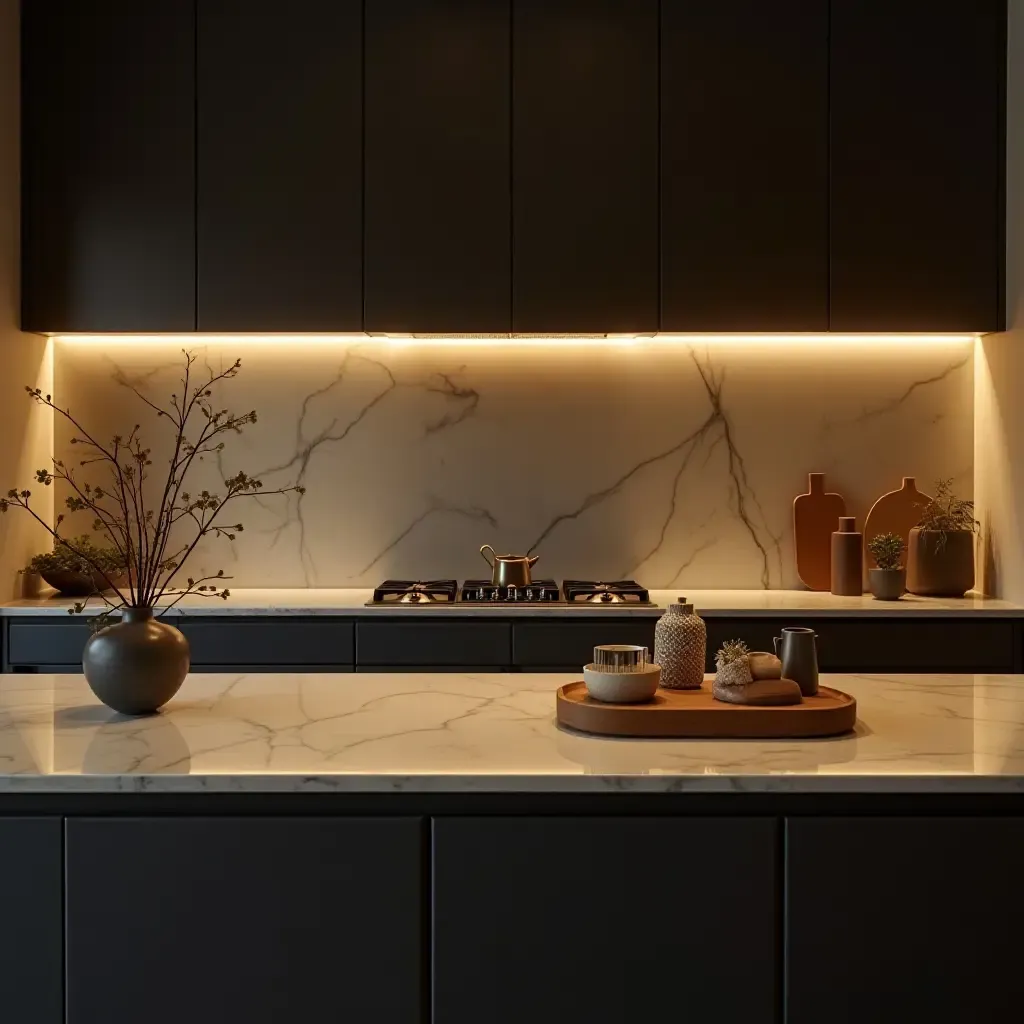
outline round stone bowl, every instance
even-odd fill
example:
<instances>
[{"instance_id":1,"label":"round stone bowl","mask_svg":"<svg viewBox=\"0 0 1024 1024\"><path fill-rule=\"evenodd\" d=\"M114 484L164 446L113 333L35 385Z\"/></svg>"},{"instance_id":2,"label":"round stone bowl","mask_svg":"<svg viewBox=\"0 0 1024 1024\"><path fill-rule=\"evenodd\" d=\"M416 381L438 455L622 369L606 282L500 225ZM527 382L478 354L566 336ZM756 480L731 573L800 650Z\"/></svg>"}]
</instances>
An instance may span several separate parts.
<instances>
[{"instance_id":1,"label":"round stone bowl","mask_svg":"<svg viewBox=\"0 0 1024 1024\"><path fill-rule=\"evenodd\" d=\"M653 698L658 688L661 675L660 665L648 663L642 670L631 672L612 672L602 671L600 667L594 664L588 664L583 671L588 694L594 699L602 702L624 704L648 702Z\"/></svg>"}]
</instances>

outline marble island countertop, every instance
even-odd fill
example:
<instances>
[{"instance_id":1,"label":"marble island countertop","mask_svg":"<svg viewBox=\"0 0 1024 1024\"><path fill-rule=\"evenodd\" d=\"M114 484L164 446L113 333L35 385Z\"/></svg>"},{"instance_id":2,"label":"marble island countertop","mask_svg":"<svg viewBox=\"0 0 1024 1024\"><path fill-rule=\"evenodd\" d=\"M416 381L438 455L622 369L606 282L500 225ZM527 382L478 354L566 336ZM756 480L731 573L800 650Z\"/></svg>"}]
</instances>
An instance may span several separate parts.
<instances>
[{"instance_id":1,"label":"marble island countertop","mask_svg":"<svg viewBox=\"0 0 1024 1024\"><path fill-rule=\"evenodd\" d=\"M858 617L942 618L969 616L1024 617L1024 607L1007 601L971 594L963 598L925 598L907 594L899 601L878 601L869 594L859 597L840 597L825 593L798 590L650 590L651 606L632 607L628 605L598 606L583 604L575 606L512 604L486 605L465 604L401 606L388 605L366 606L372 597L372 589L244 589L232 590L229 599L186 598L169 613L193 616L382 616L475 616L484 617L619 616L660 617L666 605L684 595L695 604L697 612L707 617L764 617L782 613L795 618ZM54 596L12 601L0 605L0 616L34 616L66 613L75 601ZM102 602L94 601L89 611L96 613L102 610Z\"/></svg>"},{"instance_id":2,"label":"marble island countertop","mask_svg":"<svg viewBox=\"0 0 1024 1024\"><path fill-rule=\"evenodd\" d=\"M747 792L981 793L1024 792L1024 676L892 676L831 675L824 680L858 698L857 732L845 737L798 741L627 740L592 737L560 729L554 721L554 690L573 676L514 674L300 674L193 675L160 715L133 720L115 714L97 702L81 676L9 675L0 677L0 793L230 792L454 793Z\"/></svg>"}]
</instances>

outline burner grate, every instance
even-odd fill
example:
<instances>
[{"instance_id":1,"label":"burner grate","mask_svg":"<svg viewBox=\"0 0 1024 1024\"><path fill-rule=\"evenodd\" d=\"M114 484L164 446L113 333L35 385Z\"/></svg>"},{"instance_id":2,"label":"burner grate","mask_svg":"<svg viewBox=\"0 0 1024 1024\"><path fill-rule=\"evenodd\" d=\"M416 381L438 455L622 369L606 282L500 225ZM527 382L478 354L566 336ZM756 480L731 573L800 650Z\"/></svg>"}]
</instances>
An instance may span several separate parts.
<instances>
[{"instance_id":1,"label":"burner grate","mask_svg":"<svg viewBox=\"0 0 1024 1024\"><path fill-rule=\"evenodd\" d=\"M374 590L372 603L376 604L387 603L406 604L455 603L458 591L457 580L445 580L423 581L387 580Z\"/></svg>"},{"instance_id":2,"label":"burner grate","mask_svg":"<svg viewBox=\"0 0 1024 1024\"><path fill-rule=\"evenodd\" d=\"M595 581L565 580L562 587L568 603L595 603L599 604L636 603L649 603L649 591L632 580L613 581L605 582Z\"/></svg>"}]
</instances>

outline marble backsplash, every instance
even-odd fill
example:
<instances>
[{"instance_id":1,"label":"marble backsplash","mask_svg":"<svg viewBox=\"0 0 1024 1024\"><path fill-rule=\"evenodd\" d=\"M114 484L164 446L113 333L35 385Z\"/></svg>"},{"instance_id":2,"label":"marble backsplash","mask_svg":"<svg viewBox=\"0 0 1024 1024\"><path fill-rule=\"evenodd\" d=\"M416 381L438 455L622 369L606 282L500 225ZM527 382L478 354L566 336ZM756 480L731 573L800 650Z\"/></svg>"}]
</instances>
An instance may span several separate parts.
<instances>
[{"instance_id":1,"label":"marble backsplash","mask_svg":"<svg viewBox=\"0 0 1024 1024\"><path fill-rule=\"evenodd\" d=\"M241 374L218 390L214 402L238 412L256 408L259 422L228 440L221 467L206 462L192 485L214 488L220 472L258 474L267 488L299 480L307 494L254 500L239 515L246 529L235 541L213 540L197 553L195 572L223 567L236 587L340 587L372 584L384 578L480 577L488 572L476 549L485 541L502 551L532 551L540 556L535 576L636 579L653 589L796 587L790 510L810 471L823 471L860 523L874 498L914 474L923 489L944 475L969 495L973 476L973 341L701 342L661 338L631 344L469 345L365 339L188 339L200 367L222 368L241 357ZM128 388L130 383L155 402L166 402L179 377L181 338L133 343L121 337L104 344L57 340L54 358L55 398L101 436L127 432L139 422L158 469L170 450L171 433ZM67 459L76 455L60 422L54 448Z\"/></svg>"}]
</instances>

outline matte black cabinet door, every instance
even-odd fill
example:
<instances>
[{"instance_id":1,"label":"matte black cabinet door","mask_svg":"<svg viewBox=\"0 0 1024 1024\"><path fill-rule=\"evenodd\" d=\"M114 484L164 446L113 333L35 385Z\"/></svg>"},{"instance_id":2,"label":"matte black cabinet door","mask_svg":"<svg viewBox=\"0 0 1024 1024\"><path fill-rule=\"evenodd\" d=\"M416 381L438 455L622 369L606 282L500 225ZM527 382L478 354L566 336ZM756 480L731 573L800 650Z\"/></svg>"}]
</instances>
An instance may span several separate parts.
<instances>
[{"instance_id":1,"label":"matte black cabinet door","mask_svg":"<svg viewBox=\"0 0 1024 1024\"><path fill-rule=\"evenodd\" d=\"M22 4L23 31L22 162L22 327L27 330L81 332L188 331L195 330L194 109L194 4L179 0L32 0Z\"/></svg>"},{"instance_id":2,"label":"matte black cabinet door","mask_svg":"<svg viewBox=\"0 0 1024 1024\"><path fill-rule=\"evenodd\" d=\"M423 906L421 887L422 824L419 819L223 818L70 819L66 826L67 1024L183 1024L223 1024L227 1021L274 1024L284 1021L386 1021L390 1024L418 1024L422 1021L420 955Z\"/></svg>"},{"instance_id":3,"label":"matte black cabinet door","mask_svg":"<svg viewBox=\"0 0 1024 1024\"><path fill-rule=\"evenodd\" d=\"M516 332L646 332L658 328L658 0L513 0L513 327Z\"/></svg>"},{"instance_id":4,"label":"matte black cabinet door","mask_svg":"<svg viewBox=\"0 0 1024 1024\"><path fill-rule=\"evenodd\" d=\"M689 0L662 4L661 55L661 331L828 331L828 6L817 0Z\"/></svg>"},{"instance_id":5,"label":"matte black cabinet door","mask_svg":"<svg viewBox=\"0 0 1024 1024\"><path fill-rule=\"evenodd\" d=\"M0 819L0 876L4 881L3 907L0 916L0 1015L4 1020L21 1024L63 1024L62 822L57 818L41 819Z\"/></svg>"},{"instance_id":6,"label":"matte black cabinet door","mask_svg":"<svg viewBox=\"0 0 1024 1024\"><path fill-rule=\"evenodd\" d=\"M366 8L366 150L365 314L367 331L386 333L415 332L507 333L510 329L510 21L508 4L481 0L375 0Z\"/></svg>"},{"instance_id":7,"label":"matte black cabinet door","mask_svg":"<svg viewBox=\"0 0 1024 1024\"><path fill-rule=\"evenodd\" d=\"M362 0L203 0L198 5L198 270L197 311L199 331L362 331Z\"/></svg>"},{"instance_id":8,"label":"matte black cabinet door","mask_svg":"<svg viewBox=\"0 0 1024 1024\"><path fill-rule=\"evenodd\" d=\"M790 819L787 823L787 916L788 1024L904 1024L910 1020L939 1024L994 1024L1020 1017L1020 942L1016 924L1024 914L1024 818L971 818L896 819L844 818Z\"/></svg>"},{"instance_id":9,"label":"matte black cabinet door","mask_svg":"<svg viewBox=\"0 0 1024 1024\"><path fill-rule=\"evenodd\" d=\"M1003 262L1003 105L1006 3L1000 0L833 0L831 7L830 127L831 131L831 329L835 331L988 331L1001 329L1004 318L1000 285Z\"/></svg>"},{"instance_id":10,"label":"matte black cabinet door","mask_svg":"<svg viewBox=\"0 0 1024 1024\"><path fill-rule=\"evenodd\" d=\"M434 1024L624 1024L652 1024L668 1020L754 1024L775 1022L777 971L775 822L769 819L521 818L433 819L434 848Z\"/></svg>"}]
</instances>

